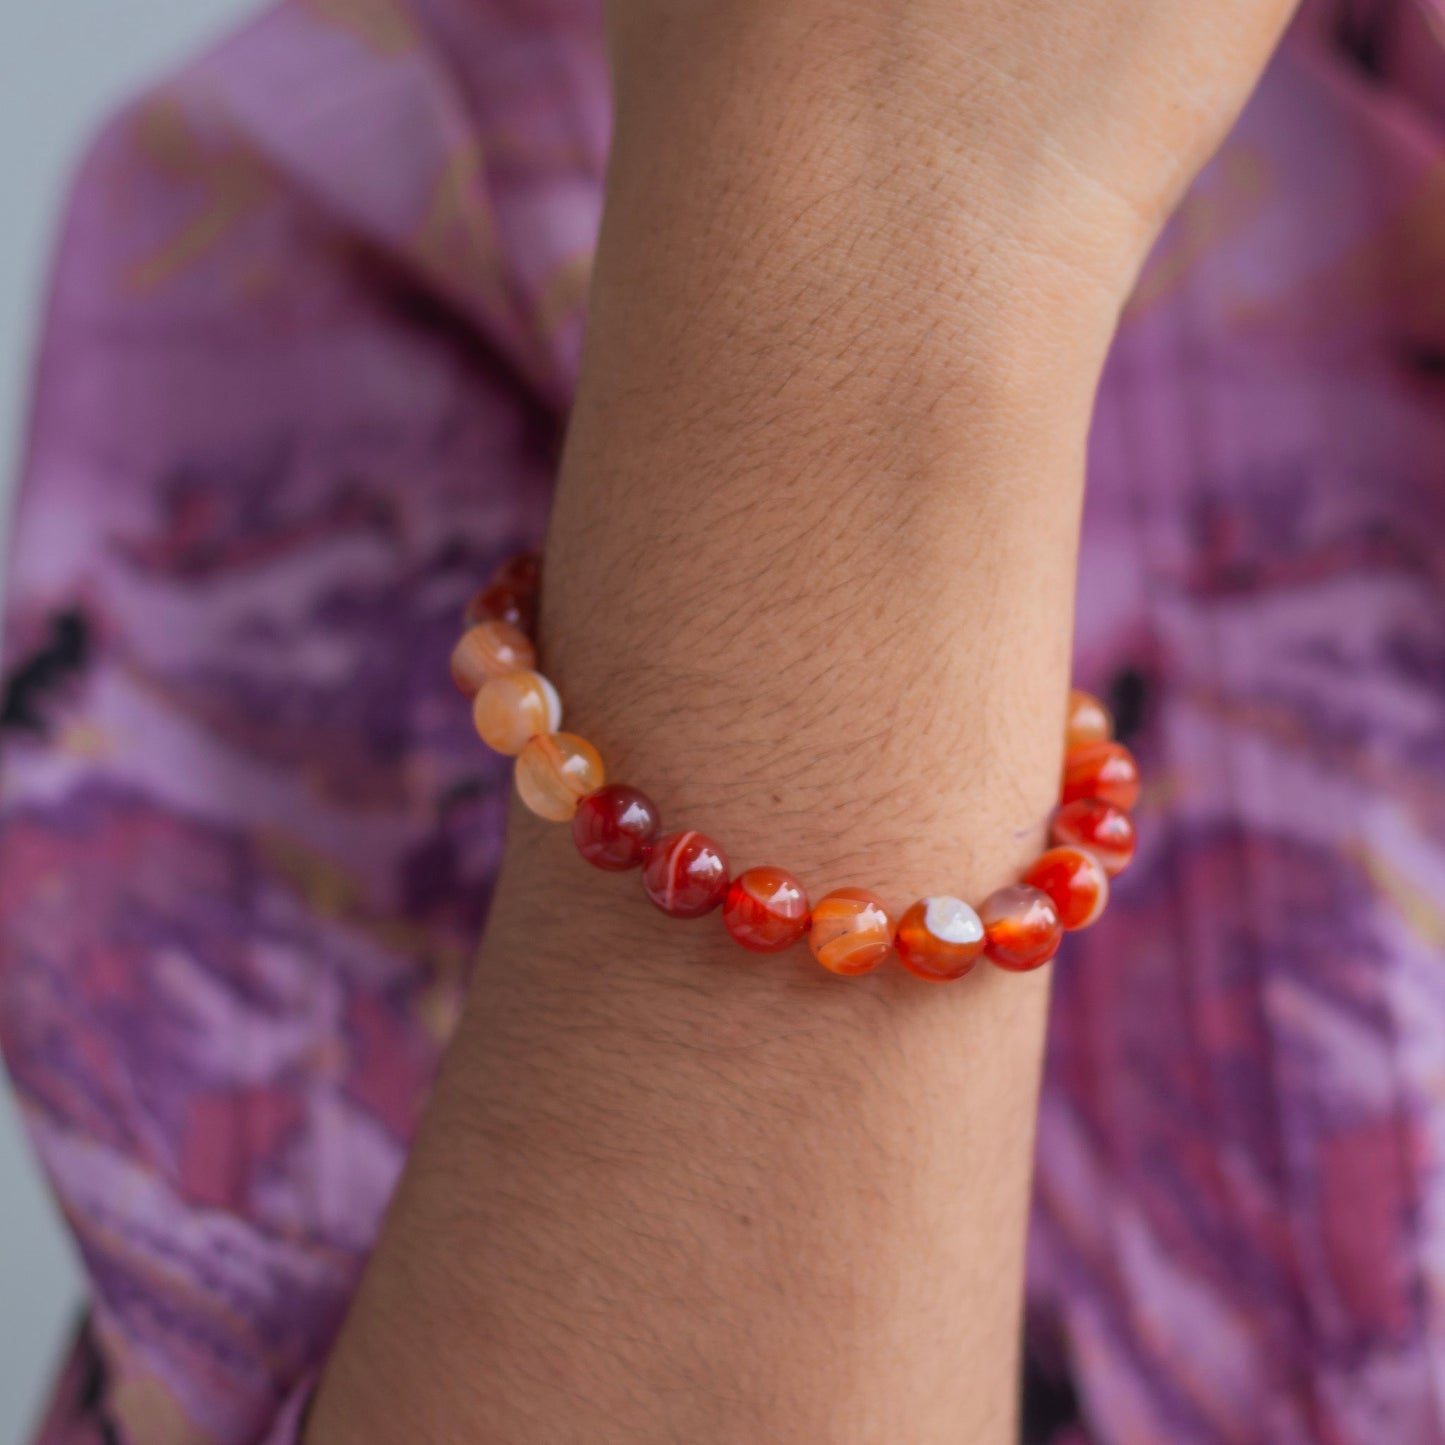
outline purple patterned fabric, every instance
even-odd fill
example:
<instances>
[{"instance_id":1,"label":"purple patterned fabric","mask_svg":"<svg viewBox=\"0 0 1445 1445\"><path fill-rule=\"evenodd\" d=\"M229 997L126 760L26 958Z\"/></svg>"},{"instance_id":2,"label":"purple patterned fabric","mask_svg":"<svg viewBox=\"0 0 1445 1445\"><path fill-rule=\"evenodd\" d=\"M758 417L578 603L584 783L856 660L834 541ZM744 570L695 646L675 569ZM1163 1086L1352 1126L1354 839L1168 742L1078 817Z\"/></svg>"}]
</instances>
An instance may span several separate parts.
<instances>
[{"instance_id":1,"label":"purple patterned fabric","mask_svg":"<svg viewBox=\"0 0 1445 1445\"><path fill-rule=\"evenodd\" d=\"M287 1445L365 1259L452 1021L498 858L507 780L475 742L445 674L457 612L477 575L540 535L575 363L606 148L607 96L594 5L570 0L289 0L126 112L97 141L77 181L59 252L10 564L0 814L0 1038L27 1121L92 1276L90 1317L39 1436L44 1445ZM1361 1445L1445 1442L1445 276L1445 3L1338 3L1308 9L1237 130L1164 238L1125 321L1099 403L1084 541L1078 675L1110 693L1148 768L1142 854L1104 924L1076 942L1058 973L1030 1266L1038 1428L1064 1441Z\"/></svg>"}]
</instances>

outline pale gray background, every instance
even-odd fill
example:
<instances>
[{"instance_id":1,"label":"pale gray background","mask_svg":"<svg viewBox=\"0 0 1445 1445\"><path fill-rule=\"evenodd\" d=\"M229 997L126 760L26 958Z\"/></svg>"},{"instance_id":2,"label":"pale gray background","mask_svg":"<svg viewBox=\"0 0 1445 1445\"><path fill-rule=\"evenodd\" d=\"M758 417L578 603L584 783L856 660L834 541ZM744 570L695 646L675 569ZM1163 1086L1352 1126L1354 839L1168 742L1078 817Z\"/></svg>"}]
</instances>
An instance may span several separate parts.
<instances>
[{"instance_id":1,"label":"pale gray background","mask_svg":"<svg viewBox=\"0 0 1445 1445\"><path fill-rule=\"evenodd\" d=\"M89 132L118 102L254 7L257 0L5 0L0 6L0 494L7 503L22 437L29 365L57 214L71 170ZM80 1292L78 1267L28 1152L7 1083L0 1072L0 1445L21 1445L74 1315Z\"/></svg>"}]
</instances>

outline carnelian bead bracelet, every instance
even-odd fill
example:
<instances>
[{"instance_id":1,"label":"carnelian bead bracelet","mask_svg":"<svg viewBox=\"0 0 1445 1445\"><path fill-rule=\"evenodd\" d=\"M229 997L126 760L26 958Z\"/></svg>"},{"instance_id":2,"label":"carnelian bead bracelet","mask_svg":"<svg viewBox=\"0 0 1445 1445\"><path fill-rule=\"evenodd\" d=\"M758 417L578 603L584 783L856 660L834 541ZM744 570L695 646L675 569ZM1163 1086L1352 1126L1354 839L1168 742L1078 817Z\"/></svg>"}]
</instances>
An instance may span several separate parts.
<instances>
[{"instance_id":1,"label":"carnelian bead bracelet","mask_svg":"<svg viewBox=\"0 0 1445 1445\"><path fill-rule=\"evenodd\" d=\"M536 668L535 629L540 581L540 558L528 553L506 562L467 605L464 632L452 654L451 673L458 690L471 699L476 730L488 747L514 758L516 791L529 809L547 820L570 823L576 848L584 860L605 871L640 870L644 894L661 912L676 918L697 918L720 908L727 933L753 953L777 953L807 937L814 958L828 971L847 976L869 973L893 953L918 978L941 983L964 977L982 957L1008 972L1032 971L1053 959L1064 933L1088 927L1100 917L1108 901L1110 880L1128 866L1136 845L1131 811L1141 791L1138 768L1128 749L1114 739L1112 715L1100 700L1076 689L1070 696L1065 723L1065 761L1049 847L1015 883L996 890L976 910L960 898L940 894L920 899L895 920L884 901L865 889L840 887L811 905L803 883L781 868L757 865L733 876L725 849L704 834L687 828L663 833L658 807L635 787L607 782L601 757L587 740L561 729L562 707L556 688Z\"/></svg>"}]
</instances>

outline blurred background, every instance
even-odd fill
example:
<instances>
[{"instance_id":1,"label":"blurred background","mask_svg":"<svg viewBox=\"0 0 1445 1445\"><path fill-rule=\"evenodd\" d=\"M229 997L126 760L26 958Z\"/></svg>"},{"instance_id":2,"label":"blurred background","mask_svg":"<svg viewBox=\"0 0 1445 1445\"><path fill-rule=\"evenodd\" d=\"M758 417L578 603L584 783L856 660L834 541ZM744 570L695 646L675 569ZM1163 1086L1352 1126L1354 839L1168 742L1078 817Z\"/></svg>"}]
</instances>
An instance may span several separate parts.
<instances>
[{"instance_id":1,"label":"blurred background","mask_svg":"<svg viewBox=\"0 0 1445 1445\"><path fill-rule=\"evenodd\" d=\"M118 102L256 6L256 0L16 0L0 7L0 170L6 201L0 228L0 500L6 514L23 439L31 353L47 282L48 256L69 177L90 132ZM0 1445L21 1445L79 1306L79 1275L67 1238L35 1168L7 1081L0 1072Z\"/></svg>"}]
</instances>

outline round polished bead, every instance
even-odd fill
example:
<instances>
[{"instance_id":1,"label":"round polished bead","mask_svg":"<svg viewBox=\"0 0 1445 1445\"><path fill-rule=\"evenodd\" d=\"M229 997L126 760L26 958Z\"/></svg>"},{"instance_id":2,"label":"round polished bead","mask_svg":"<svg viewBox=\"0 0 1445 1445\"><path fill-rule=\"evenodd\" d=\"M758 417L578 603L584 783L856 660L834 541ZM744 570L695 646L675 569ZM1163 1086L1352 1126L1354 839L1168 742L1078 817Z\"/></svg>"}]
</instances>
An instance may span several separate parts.
<instances>
[{"instance_id":1,"label":"round polished bead","mask_svg":"<svg viewBox=\"0 0 1445 1445\"><path fill-rule=\"evenodd\" d=\"M797 942L808 930L810 921L809 899L801 883L789 872L770 866L759 866L747 870L732 881L725 900L723 918L728 932L734 940L747 949L761 953L778 952Z\"/></svg>"},{"instance_id":2,"label":"round polished bead","mask_svg":"<svg viewBox=\"0 0 1445 1445\"><path fill-rule=\"evenodd\" d=\"M1075 689L1070 693L1066 723L1065 748L1069 750L1083 743L1109 740L1113 737L1114 725L1112 715L1104 703L1089 693Z\"/></svg>"},{"instance_id":3,"label":"round polished bead","mask_svg":"<svg viewBox=\"0 0 1445 1445\"><path fill-rule=\"evenodd\" d=\"M653 845L643 866L642 881L647 897L663 913L676 918L696 918L713 910L721 904L729 886L729 863L721 847L708 837L692 829L666 834Z\"/></svg>"},{"instance_id":4,"label":"round polished bead","mask_svg":"<svg viewBox=\"0 0 1445 1445\"><path fill-rule=\"evenodd\" d=\"M918 900L906 911L899 922L895 946L903 966L919 977L933 982L944 982L959 979L975 965L985 946L985 931L978 913L964 901L944 894Z\"/></svg>"},{"instance_id":5,"label":"round polished bead","mask_svg":"<svg viewBox=\"0 0 1445 1445\"><path fill-rule=\"evenodd\" d=\"M877 967L892 951L894 934L893 922L883 902L871 892L856 888L843 888L829 893L814 906L808 942L814 956L823 967L836 974L853 976L866 973Z\"/></svg>"},{"instance_id":6,"label":"round polished bead","mask_svg":"<svg viewBox=\"0 0 1445 1445\"><path fill-rule=\"evenodd\" d=\"M1081 798L1093 798L1128 811L1137 801L1140 790L1140 776L1136 762L1127 748L1118 742L1104 741L1081 744L1066 753L1060 801L1065 804Z\"/></svg>"},{"instance_id":7,"label":"round polished bead","mask_svg":"<svg viewBox=\"0 0 1445 1445\"><path fill-rule=\"evenodd\" d=\"M533 671L519 671L486 680L473 701L473 718L476 729L483 742L496 751L510 756L518 754L534 735L557 731L561 724L561 703L555 688L547 678Z\"/></svg>"},{"instance_id":8,"label":"round polished bead","mask_svg":"<svg viewBox=\"0 0 1445 1445\"><path fill-rule=\"evenodd\" d=\"M1051 829L1051 839L1056 844L1080 847L1094 854L1111 878L1124 871L1132 859L1136 844L1134 824L1129 814L1123 810L1095 799L1079 799L1060 808L1055 814Z\"/></svg>"},{"instance_id":9,"label":"round polished bead","mask_svg":"<svg viewBox=\"0 0 1445 1445\"><path fill-rule=\"evenodd\" d=\"M1046 964L1057 952L1063 932L1058 912L1047 894L1034 886L1012 885L998 890L986 899L979 912L987 934L986 955L993 964L1008 971L1026 972Z\"/></svg>"},{"instance_id":10,"label":"round polished bead","mask_svg":"<svg viewBox=\"0 0 1445 1445\"><path fill-rule=\"evenodd\" d=\"M657 808L645 794L627 785L609 784L581 799L573 819L573 838L579 852L586 861L603 870L619 872L640 866L645 860L659 830L660 822Z\"/></svg>"},{"instance_id":11,"label":"round polished bead","mask_svg":"<svg viewBox=\"0 0 1445 1445\"><path fill-rule=\"evenodd\" d=\"M535 552L523 552L513 556L502 563L489 578L491 584L505 586L520 593L531 594L538 590L540 583L541 557Z\"/></svg>"},{"instance_id":12,"label":"round polished bead","mask_svg":"<svg viewBox=\"0 0 1445 1445\"><path fill-rule=\"evenodd\" d=\"M501 583L494 582L486 585L473 595L465 611L465 619L470 625L487 621L500 621L529 636L535 630L537 605L535 594L521 591Z\"/></svg>"},{"instance_id":13,"label":"round polished bead","mask_svg":"<svg viewBox=\"0 0 1445 1445\"><path fill-rule=\"evenodd\" d=\"M605 781L604 767L594 747L584 739L569 733L545 733L532 737L516 757L515 778L518 793L530 811L549 821L566 822L572 819L582 798L600 788Z\"/></svg>"},{"instance_id":14,"label":"round polished bead","mask_svg":"<svg viewBox=\"0 0 1445 1445\"><path fill-rule=\"evenodd\" d=\"M1049 850L1040 856L1024 875L1023 882L1047 894L1058 912L1062 927L1068 932L1088 927L1102 915L1108 900L1108 877L1100 860L1092 853L1081 847L1061 846Z\"/></svg>"},{"instance_id":15,"label":"round polished bead","mask_svg":"<svg viewBox=\"0 0 1445 1445\"><path fill-rule=\"evenodd\" d=\"M466 696L473 697L488 678L535 667L536 655L532 643L523 633L505 622L484 621L470 627L458 641L451 655L451 676L458 689Z\"/></svg>"}]
</instances>

